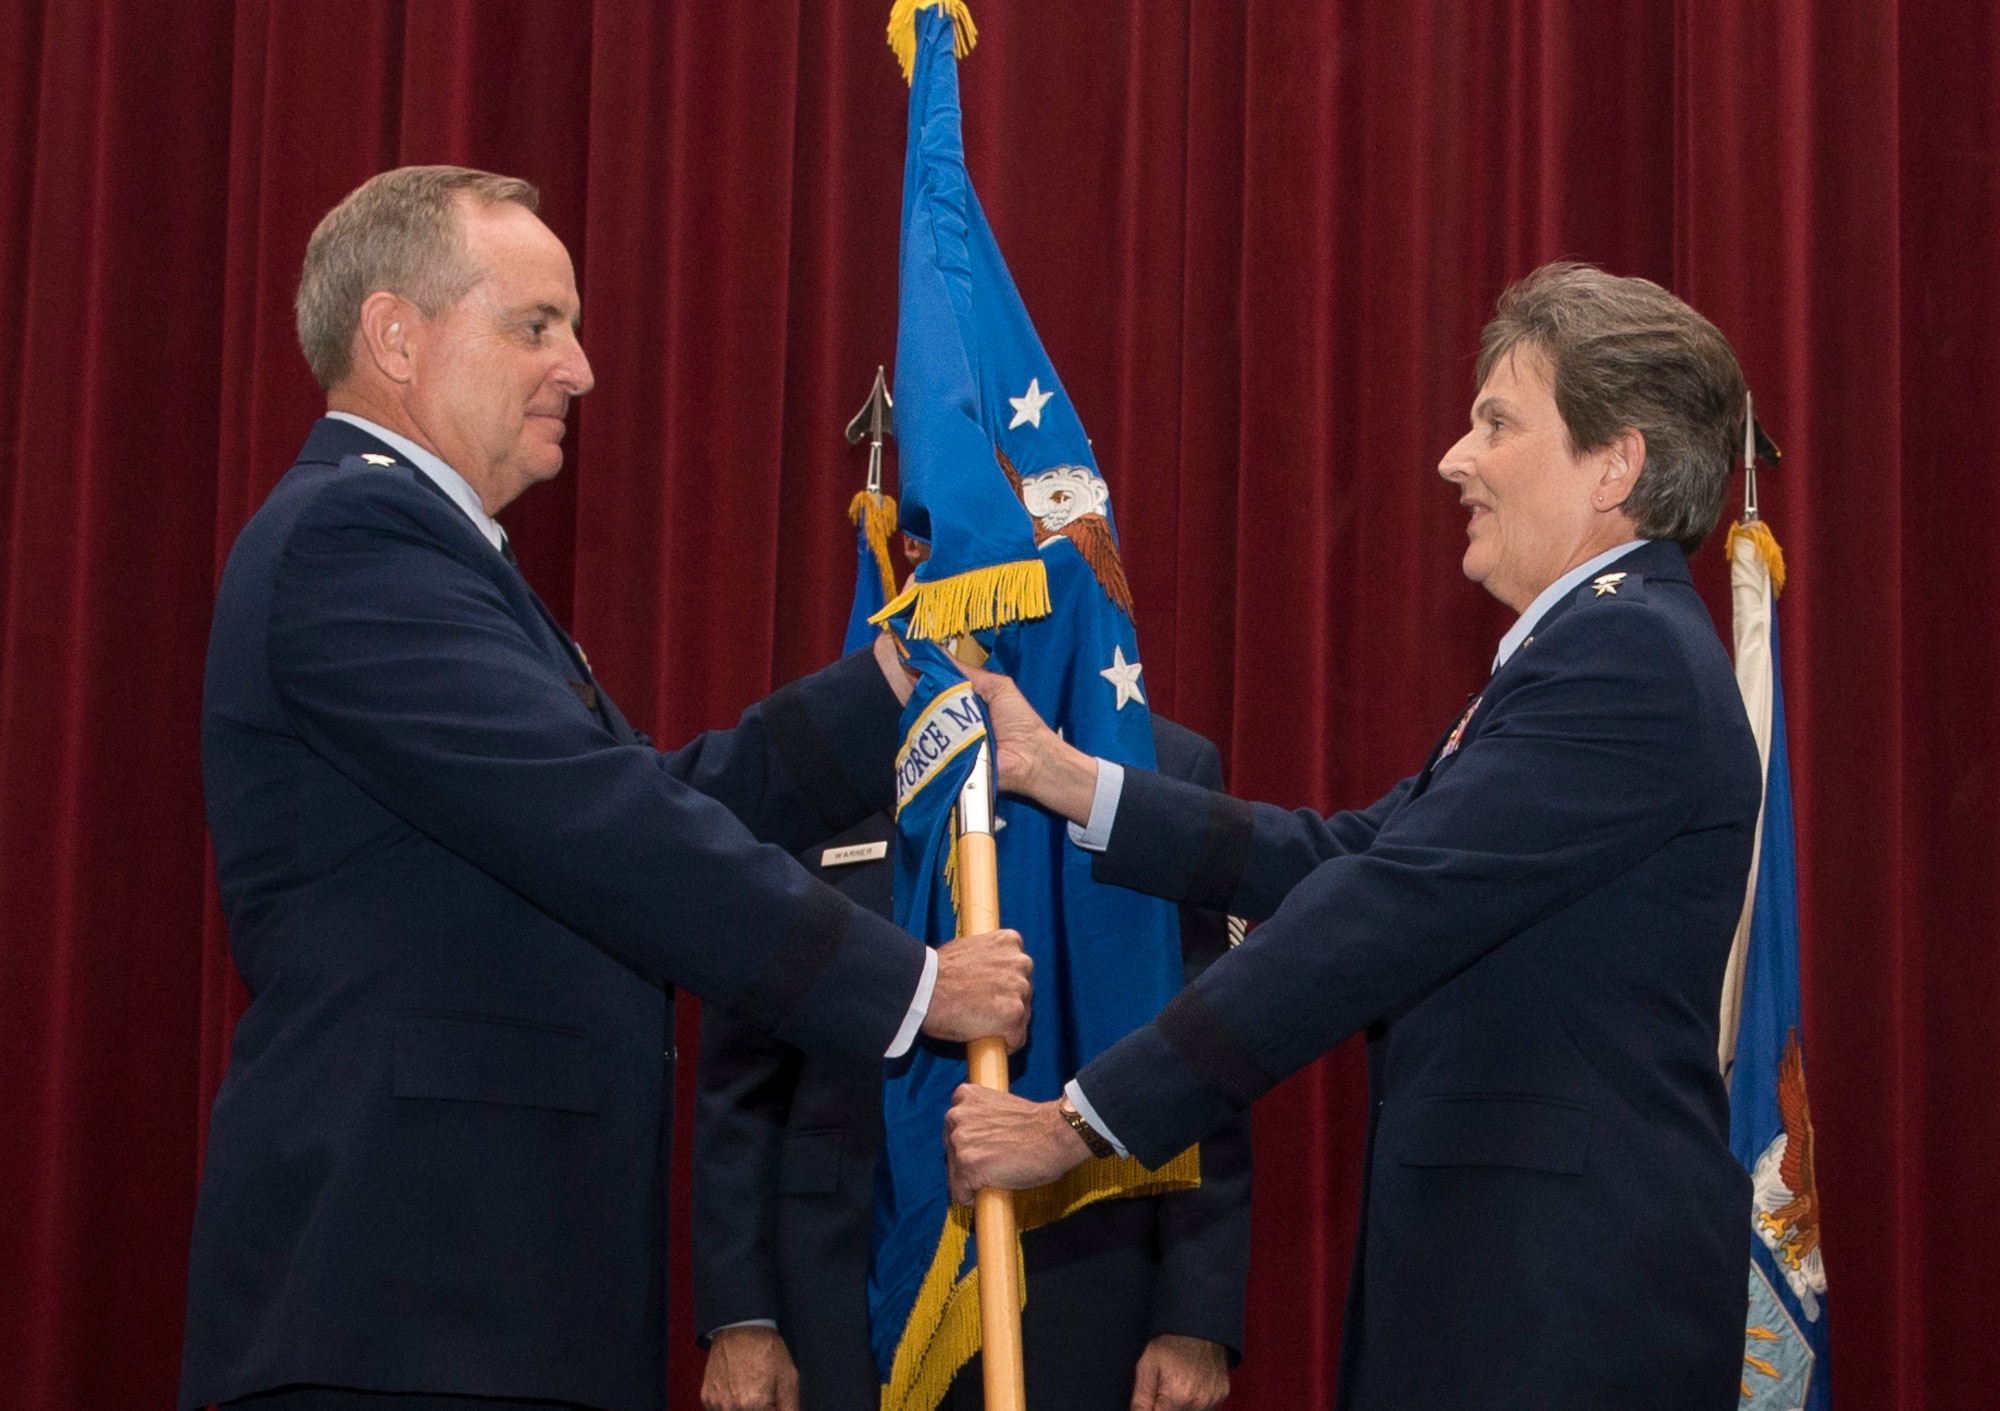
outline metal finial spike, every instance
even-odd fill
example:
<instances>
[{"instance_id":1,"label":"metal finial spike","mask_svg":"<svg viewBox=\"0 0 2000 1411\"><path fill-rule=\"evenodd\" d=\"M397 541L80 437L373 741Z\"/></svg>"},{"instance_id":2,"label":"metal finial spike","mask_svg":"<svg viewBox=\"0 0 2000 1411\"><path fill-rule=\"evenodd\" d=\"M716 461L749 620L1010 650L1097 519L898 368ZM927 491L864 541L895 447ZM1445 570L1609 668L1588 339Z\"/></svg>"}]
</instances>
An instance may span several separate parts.
<instances>
[{"instance_id":1,"label":"metal finial spike","mask_svg":"<svg viewBox=\"0 0 2000 1411\"><path fill-rule=\"evenodd\" d=\"M879 364L868 398L845 429L845 436L850 444L859 443L865 435L869 439L870 451L867 490L873 494L881 493L881 469L883 436L894 433L890 430L888 414L894 406L886 382L883 368Z\"/></svg>"},{"instance_id":2,"label":"metal finial spike","mask_svg":"<svg viewBox=\"0 0 2000 1411\"><path fill-rule=\"evenodd\" d=\"M1744 464L1744 500L1742 518L1743 523L1753 523L1760 519L1756 483L1757 435L1753 396L1746 387L1743 460Z\"/></svg>"}]
</instances>

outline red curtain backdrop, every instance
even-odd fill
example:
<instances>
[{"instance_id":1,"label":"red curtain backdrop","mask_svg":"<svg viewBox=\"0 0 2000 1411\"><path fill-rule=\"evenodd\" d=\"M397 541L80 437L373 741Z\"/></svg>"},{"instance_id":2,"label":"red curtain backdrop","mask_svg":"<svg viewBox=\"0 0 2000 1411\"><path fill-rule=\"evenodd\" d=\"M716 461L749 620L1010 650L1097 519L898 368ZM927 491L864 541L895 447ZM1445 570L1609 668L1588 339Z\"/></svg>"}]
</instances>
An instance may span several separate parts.
<instances>
[{"instance_id":1,"label":"red curtain backdrop","mask_svg":"<svg viewBox=\"0 0 2000 1411\"><path fill-rule=\"evenodd\" d=\"M1669 283L1730 335L1787 460L1763 493L1792 570L1781 610L1801 857L1805 1000L1839 1403L1847 1408L1980 1406L2000 1379L1991 1287L2000 1234L1986 1213L2000 1156L1993 1016L2000 1003L2000 752L1993 744L2000 470L1989 442L2000 318L2000 18L1981 0L1324 1L986 0L963 84L971 171L1117 494L1153 705L1218 740L1238 793L1321 809L1367 802L1412 766L1482 678L1507 614L1458 575L1463 517L1432 468L1464 423L1477 330L1503 283L1549 257L1576 256ZM20 1408L167 1407L178 1372L185 1253L205 1118L239 1004L205 858L197 753L200 671L213 584L234 533L288 463L320 401L292 340L290 300L307 232L366 175L400 162L462 162L531 178L578 263L598 389L578 408L565 475L507 512L525 569L635 722L677 743L837 650L854 563L842 513L863 466L838 433L892 347L904 90L881 38L888 0L661 5L644 0L19 0L0 8L0 891L0 1381ZM1274 1410L1329 1405L1357 1193L1364 1085L1351 1044L1261 1104L1251 1327L1233 1406ZM676 1231L674 1405L692 1408L701 1365L686 1324L685 1200ZM1718 544L1696 560L1712 609L1727 612Z\"/></svg>"}]
</instances>

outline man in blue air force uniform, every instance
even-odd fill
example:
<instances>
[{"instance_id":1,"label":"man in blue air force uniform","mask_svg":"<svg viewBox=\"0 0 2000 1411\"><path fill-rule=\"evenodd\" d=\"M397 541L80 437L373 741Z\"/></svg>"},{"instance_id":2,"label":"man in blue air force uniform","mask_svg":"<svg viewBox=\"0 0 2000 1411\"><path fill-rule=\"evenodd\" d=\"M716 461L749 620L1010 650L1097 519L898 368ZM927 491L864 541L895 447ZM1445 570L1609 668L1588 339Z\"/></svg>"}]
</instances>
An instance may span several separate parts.
<instances>
[{"instance_id":1,"label":"man in blue air force uniform","mask_svg":"<svg viewBox=\"0 0 2000 1411\"><path fill-rule=\"evenodd\" d=\"M1370 808L1329 817L1256 805L1084 757L1048 732L1003 678L987 677L1003 784L1072 818L1099 878L1263 921L1253 935L1046 1105L961 1087L948 1125L954 1188L1035 1186L1083 1160L1091 1140L1161 1161L1352 1032L1367 1031L1372 1096L1361 1227L1345 1324L1340 1401L1347 1408L1720 1411L1736 1404L1743 1343L1748 1176L1728 1151L1726 1097L1715 1063L1720 984L1745 885L1759 803L1758 758L1728 662L1684 561L1717 520L1745 404L1741 373L1722 335L1664 289L1579 266L1549 266L1509 290L1484 334L1471 428L1438 467L1471 515L1463 571L1520 613L1485 684L1418 771Z\"/></svg>"},{"instance_id":2,"label":"man in blue air force uniform","mask_svg":"<svg viewBox=\"0 0 2000 1411\"><path fill-rule=\"evenodd\" d=\"M694 1138L693 1286L696 1326L712 1343L702 1394L705 1411L873 1411L881 1400L869 1331L866 1287L882 1112L883 1065L879 1061L812 1058L721 1010L703 1013ZM1210 1406L1226 1392L1228 1359L1240 1356L1249 1254L1251 1156L1247 1113L1201 1143L1201 1186L1165 1195L1098 1202L1021 1236L1030 1295L1023 1316L1027 1390L1031 1406L1127 1408L1141 1383L1161 1409ZM894 820L881 813L800 858L859 904L888 915L892 901ZM1216 789L1224 782L1215 744L1154 713L1151 724L1161 774ZM1183 905L1179 918L1184 972L1190 980L1229 948L1229 918L1216 910ZM952 1394L978 1396L977 1359L962 1372Z\"/></svg>"},{"instance_id":3,"label":"man in blue air force uniform","mask_svg":"<svg viewBox=\"0 0 2000 1411\"><path fill-rule=\"evenodd\" d=\"M1011 932L941 955L811 877L788 855L886 805L899 701L865 651L785 688L725 730L663 755L630 727L518 572L494 514L529 485L557 473L568 402L591 388L571 265L525 182L435 166L377 176L343 201L313 235L298 296L300 340L329 401L298 459L236 541L218 594L205 683L202 756L210 823L233 952L251 995L216 1102L192 1244L181 1407L222 1402L265 1411L525 1405L654 1411L664 1399L664 1196L673 1057L671 984L683 984L808 1051L879 1059L915 1038L1024 1033L1028 967Z\"/></svg>"}]
</instances>

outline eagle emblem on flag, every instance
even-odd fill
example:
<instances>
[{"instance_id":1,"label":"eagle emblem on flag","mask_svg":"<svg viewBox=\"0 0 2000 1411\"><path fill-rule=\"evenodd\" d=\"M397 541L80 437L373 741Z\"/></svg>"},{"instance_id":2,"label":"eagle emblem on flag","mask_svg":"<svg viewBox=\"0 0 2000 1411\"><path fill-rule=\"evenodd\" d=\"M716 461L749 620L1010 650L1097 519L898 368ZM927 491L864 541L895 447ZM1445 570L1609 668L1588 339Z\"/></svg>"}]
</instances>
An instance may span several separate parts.
<instances>
[{"instance_id":1,"label":"eagle emblem on flag","mask_svg":"<svg viewBox=\"0 0 2000 1411\"><path fill-rule=\"evenodd\" d=\"M1023 477L1003 449L996 448L996 454L1011 486L1034 522L1033 535L1038 549L1059 536L1070 541L1091 569L1104 593L1130 620L1133 615L1132 597L1107 512L1110 500L1108 485L1101 476L1087 466L1061 465Z\"/></svg>"},{"instance_id":2,"label":"eagle emblem on flag","mask_svg":"<svg viewBox=\"0 0 2000 1411\"><path fill-rule=\"evenodd\" d=\"M1777 1097L1783 1128L1766 1147L1752 1171L1756 1232L1778 1261L1780 1271L1810 1320L1818 1319L1819 1301L1827 1286L1820 1250L1819 1217L1813 1161L1813 1139L1801 1046L1795 1026L1790 1028L1779 1066Z\"/></svg>"}]
</instances>

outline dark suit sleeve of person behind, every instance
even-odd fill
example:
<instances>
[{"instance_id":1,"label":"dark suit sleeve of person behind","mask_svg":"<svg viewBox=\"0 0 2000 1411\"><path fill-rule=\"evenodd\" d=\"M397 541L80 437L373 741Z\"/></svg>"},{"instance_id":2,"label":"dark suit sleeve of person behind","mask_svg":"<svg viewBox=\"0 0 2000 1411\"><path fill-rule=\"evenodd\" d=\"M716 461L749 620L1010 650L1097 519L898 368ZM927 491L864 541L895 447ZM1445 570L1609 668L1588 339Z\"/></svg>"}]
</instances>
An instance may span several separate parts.
<instances>
[{"instance_id":1,"label":"dark suit sleeve of person behind","mask_svg":"<svg viewBox=\"0 0 2000 1411\"><path fill-rule=\"evenodd\" d=\"M693 1215L691 1240L695 1329L702 1342L730 1324L773 1323L798 1371L801 1405L808 1411L852 1411L877 1405L879 1394L868 1333L866 1288L877 1150L881 1142L881 1060L808 1056L719 1007L703 1007L693 1140ZM892 909L894 823L879 813L799 854L802 865L864 909L886 917ZM826 858L844 848L864 851L829 867Z\"/></svg>"},{"instance_id":2,"label":"dark suit sleeve of person behind","mask_svg":"<svg viewBox=\"0 0 2000 1411\"><path fill-rule=\"evenodd\" d=\"M801 1047L879 1057L902 1022L923 958L915 940L811 880L786 853L843 822L801 786L846 791L836 808L880 805L898 706L869 656L858 654L747 713L738 729L706 736L672 755L614 741L592 709L552 670L517 623L496 580L415 521L456 512L405 478L359 475L330 480L302 510L274 566L268 635L271 684L287 719L307 747L401 819L640 972L733 1005Z\"/></svg>"},{"instance_id":3,"label":"dark suit sleeve of person behind","mask_svg":"<svg viewBox=\"0 0 2000 1411\"><path fill-rule=\"evenodd\" d=\"M1200 1145L1201 1183L1198 1188L1159 1197L1157 1226L1160 1269L1153 1285L1149 1337L1171 1334L1205 1339L1225 1347L1233 1364L1241 1360L1245 1298L1249 1274L1252 1161L1251 1114L1245 1109L1208 1134ZM1216 791L1225 787L1219 752L1211 741L1155 714L1155 735L1161 776ZM1230 949L1229 919L1223 910L1184 904L1180 908L1184 977L1191 982Z\"/></svg>"}]
</instances>

